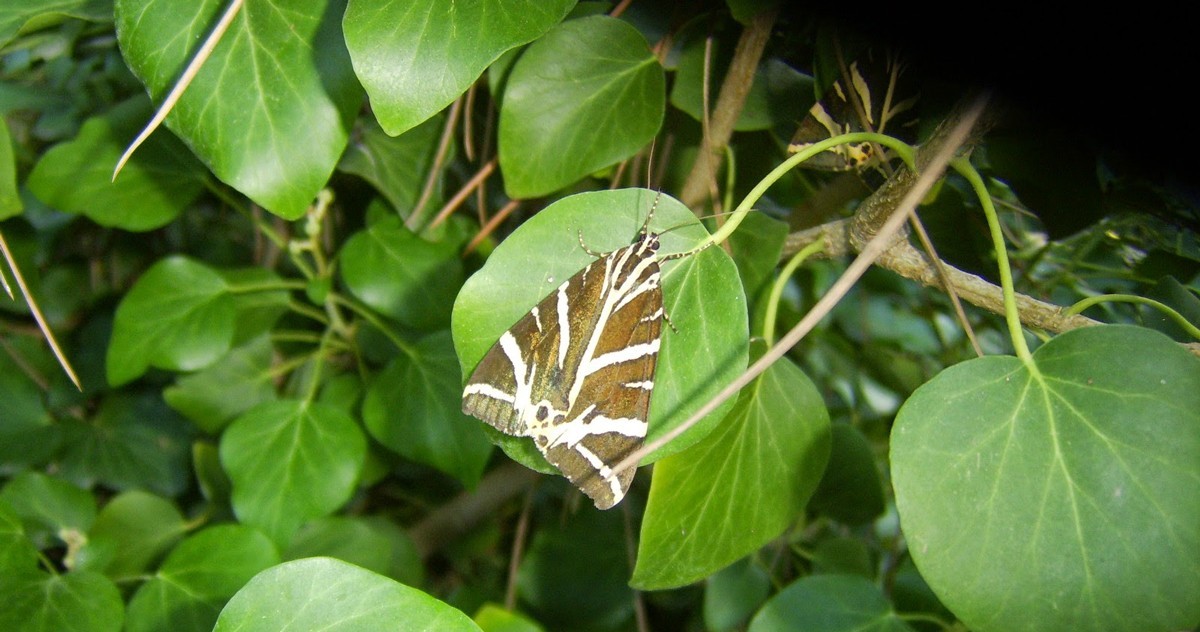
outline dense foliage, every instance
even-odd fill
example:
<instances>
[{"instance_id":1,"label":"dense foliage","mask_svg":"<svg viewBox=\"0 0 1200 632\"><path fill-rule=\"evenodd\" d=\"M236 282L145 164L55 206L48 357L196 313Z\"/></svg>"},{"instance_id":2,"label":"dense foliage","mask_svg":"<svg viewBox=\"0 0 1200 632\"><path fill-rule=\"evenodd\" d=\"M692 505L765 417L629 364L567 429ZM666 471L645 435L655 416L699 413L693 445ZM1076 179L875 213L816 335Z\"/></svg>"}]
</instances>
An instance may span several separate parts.
<instances>
[{"instance_id":1,"label":"dense foliage","mask_svg":"<svg viewBox=\"0 0 1200 632\"><path fill-rule=\"evenodd\" d=\"M1190 185L1148 169L1129 150L1030 113L1024 102L952 82L907 57L894 94L920 93L904 124L872 129L863 113L831 140L793 138L804 119L887 47L840 24L761 1L595 3L564 0L233 0L33 0L0 9L0 241L11 293L0 319L0 630L824 630L1181 630L1200 625L1200 213ZM718 247L663 263L667 313L646 441L681 433L647 454L625 501L603 513L564 480L525 439L504 436L461 412L462 383L500 334L570 275L602 253L630 244L652 209L664 256L718 241ZM867 148L877 160L837 172L806 169L841 147ZM721 394L759 360L778 356L734 392Z\"/></svg>"}]
</instances>

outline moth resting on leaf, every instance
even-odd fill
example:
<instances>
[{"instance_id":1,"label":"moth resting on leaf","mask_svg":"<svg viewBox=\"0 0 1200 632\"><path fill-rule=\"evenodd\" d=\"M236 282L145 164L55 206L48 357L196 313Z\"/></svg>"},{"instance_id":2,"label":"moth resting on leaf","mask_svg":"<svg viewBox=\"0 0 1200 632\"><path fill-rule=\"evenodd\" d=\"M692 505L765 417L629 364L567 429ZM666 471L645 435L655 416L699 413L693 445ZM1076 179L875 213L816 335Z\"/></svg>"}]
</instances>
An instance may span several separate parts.
<instances>
[{"instance_id":1,"label":"moth resting on leaf","mask_svg":"<svg viewBox=\"0 0 1200 632\"><path fill-rule=\"evenodd\" d=\"M543 456L602 509L611 508L623 498L634 478L634 467L615 475L611 468L640 447L646 435L664 317L660 261L691 255L695 250L658 257L659 235L649 230L653 207L634 242L607 254L591 253L596 259L561 284L500 336L476 367L463 390L463 412L483 420L507 435L530 437Z\"/></svg>"}]
</instances>

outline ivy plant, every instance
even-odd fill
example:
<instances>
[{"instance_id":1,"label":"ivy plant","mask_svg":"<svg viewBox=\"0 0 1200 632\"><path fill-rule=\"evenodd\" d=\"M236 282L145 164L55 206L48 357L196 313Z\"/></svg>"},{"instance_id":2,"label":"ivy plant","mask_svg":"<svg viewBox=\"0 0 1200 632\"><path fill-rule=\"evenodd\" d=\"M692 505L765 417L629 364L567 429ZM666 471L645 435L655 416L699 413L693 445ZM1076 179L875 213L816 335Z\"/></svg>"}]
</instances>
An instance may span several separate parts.
<instances>
[{"instance_id":1,"label":"ivy plant","mask_svg":"<svg viewBox=\"0 0 1200 632\"><path fill-rule=\"evenodd\" d=\"M7 294L0 321L0 629L59 630L827 630L1185 630L1200 626L1200 212L1178 175L1138 166L1129 155L963 85L947 85L922 59L843 24L775 2L700 2L683 15L672 2L288 0L40 0L0 9L0 246ZM487 351L526 313L601 255L630 245L644 228L659 235L664 319L640 470L618 507L601 512L524 438L509 436L462 412L463 385Z\"/></svg>"}]
</instances>

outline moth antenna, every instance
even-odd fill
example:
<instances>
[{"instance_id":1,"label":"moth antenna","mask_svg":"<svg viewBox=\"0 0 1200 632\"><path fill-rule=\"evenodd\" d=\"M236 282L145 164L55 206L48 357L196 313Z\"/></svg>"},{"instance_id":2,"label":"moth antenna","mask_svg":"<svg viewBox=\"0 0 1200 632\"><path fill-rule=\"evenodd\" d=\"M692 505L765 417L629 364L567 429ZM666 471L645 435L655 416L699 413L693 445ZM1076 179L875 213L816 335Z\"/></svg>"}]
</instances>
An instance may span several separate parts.
<instances>
[{"instance_id":1,"label":"moth antenna","mask_svg":"<svg viewBox=\"0 0 1200 632\"><path fill-rule=\"evenodd\" d=\"M579 243L582 249L588 254L596 258L602 258L607 253L603 253L594 251L587 246L583 238L582 234L582 230L578 230L578 237Z\"/></svg>"},{"instance_id":2,"label":"moth antenna","mask_svg":"<svg viewBox=\"0 0 1200 632\"><path fill-rule=\"evenodd\" d=\"M661 191L657 193L647 217L642 226L639 232L640 237L649 234L649 226L661 197Z\"/></svg>"}]
</instances>

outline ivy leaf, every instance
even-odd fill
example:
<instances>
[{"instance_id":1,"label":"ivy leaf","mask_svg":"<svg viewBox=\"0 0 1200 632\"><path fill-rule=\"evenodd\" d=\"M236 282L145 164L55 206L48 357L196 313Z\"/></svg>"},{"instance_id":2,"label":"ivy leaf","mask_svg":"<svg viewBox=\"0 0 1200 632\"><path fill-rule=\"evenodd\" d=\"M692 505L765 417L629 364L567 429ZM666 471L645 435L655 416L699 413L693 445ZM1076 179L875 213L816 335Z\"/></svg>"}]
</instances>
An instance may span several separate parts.
<instances>
[{"instance_id":1,"label":"ivy leaf","mask_svg":"<svg viewBox=\"0 0 1200 632\"><path fill-rule=\"evenodd\" d=\"M1038 349L1029 365L1014 357L986 357L952 366L918 389L900 410L891 435L891 466L901 524L915 563L936 594L967 626L975 630L1171 630L1192 627L1200 618L1200 575L1197 564L1200 535L1200 361L1159 332L1128 326L1100 326L1074 330L1057 336Z\"/></svg>"},{"instance_id":2,"label":"ivy leaf","mask_svg":"<svg viewBox=\"0 0 1200 632\"><path fill-rule=\"evenodd\" d=\"M53 478L40 473L27 471L17 474L0 489L0 501L5 502L13 515L20 519L25 533L38 549L44 549L60 541L61 535L67 532L85 533L92 526L97 514L96 501L90 493L58 478Z\"/></svg>"},{"instance_id":3,"label":"ivy leaf","mask_svg":"<svg viewBox=\"0 0 1200 632\"><path fill-rule=\"evenodd\" d=\"M816 575L797 580L774 596L756 615L748 628L748 632L784 632L801 628L814 632L913 632L913 628L899 618L878 587L867 579L857 576L829 575Z\"/></svg>"},{"instance_id":4,"label":"ivy leaf","mask_svg":"<svg viewBox=\"0 0 1200 632\"><path fill-rule=\"evenodd\" d=\"M117 490L140 488L171 496L181 493L188 485L187 459L191 428L169 409L156 394L116 393L104 399L93 418L85 422L72 420L64 424L64 440L58 467L62 476L86 488L98 483Z\"/></svg>"},{"instance_id":5,"label":"ivy leaf","mask_svg":"<svg viewBox=\"0 0 1200 632\"><path fill-rule=\"evenodd\" d=\"M0 362L0 400L3 404L3 412L0 416L0 461L6 468L19 469L46 463L57 450L61 442L61 426L57 424L47 409L45 393L16 362ZM41 348L19 349L20 345L9 344L14 347L12 352L29 359L31 354L40 361L47 355Z\"/></svg>"},{"instance_id":6,"label":"ivy leaf","mask_svg":"<svg viewBox=\"0 0 1200 632\"><path fill-rule=\"evenodd\" d=\"M849 525L865 524L882 515L886 508L882 484L872 448L867 438L853 426L845 423L832 424L832 444L829 464L810 503L811 509Z\"/></svg>"},{"instance_id":7,"label":"ivy leaf","mask_svg":"<svg viewBox=\"0 0 1200 632\"><path fill-rule=\"evenodd\" d=\"M8 219L21 213L23 206L19 196L16 178L16 164L13 151L12 139L6 121L0 121L0 220Z\"/></svg>"},{"instance_id":8,"label":"ivy leaf","mask_svg":"<svg viewBox=\"0 0 1200 632\"><path fill-rule=\"evenodd\" d=\"M762 566L749 556L721 570L709 577L704 587L704 598L703 613L707 630L722 631L740 629L755 611L767 598L771 589L771 580Z\"/></svg>"},{"instance_id":9,"label":"ivy leaf","mask_svg":"<svg viewBox=\"0 0 1200 632\"><path fill-rule=\"evenodd\" d=\"M277 565L258 574L230 600L221 613L213 632L267 632L288 628L334 632L356 632L362 630L398 629L478 632L479 628L462 612L424 593L367 570L330 558L309 558Z\"/></svg>"},{"instance_id":10,"label":"ivy leaf","mask_svg":"<svg viewBox=\"0 0 1200 632\"><path fill-rule=\"evenodd\" d=\"M194 423L202 430L210 434L217 434L237 416L259 403L276 399L271 368L273 350L269 337L264 335L246 345L233 350L216 363L201 371L179 377L174 385L163 389L163 396L167 404Z\"/></svg>"},{"instance_id":11,"label":"ivy leaf","mask_svg":"<svg viewBox=\"0 0 1200 632\"><path fill-rule=\"evenodd\" d=\"M789 125L794 128L814 102L812 78L798 72L779 59L770 58L764 61L754 75L750 90L734 127L735 131L750 131L770 129L779 126ZM671 104L697 121L703 120L704 96L706 37L694 37L682 48L670 96ZM719 51L708 65L709 78L726 76L731 58L730 54L721 55ZM709 108L715 97L710 95Z\"/></svg>"},{"instance_id":12,"label":"ivy leaf","mask_svg":"<svg viewBox=\"0 0 1200 632\"><path fill-rule=\"evenodd\" d=\"M26 0L22 2L6 3L0 7L0 47L4 47L24 29L30 31L52 25L68 17L96 21L103 21L111 19L111 2L107 0Z\"/></svg>"},{"instance_id":13,"label":"ivy leaf","mask_svg":"<svg viewBox=\"0 0 1200 632\"><path fill-rule=\"evenodd\" d=\"M241 522L262 528L276 543L287 543L297 528L307 520L329 514L347 501L353 491L365 458L366 443L358 424L342 410L326 404L293 400L261 403L236 419L224 432L220 446L220 458L233 484L232 505Z\"/></svg>"},{"instance_id":14,"label":"ivy leaf","mask_svg":"<svg viewBox=\"0 0 1200 632\"><path fill-rule=\"evenodd\" d=\"M607 252L629 245L639 231L658 193L641 188L579 194L559 200L524 223L495 250L481 269L467 281L457 298L452 323L455 343L465 375L469 375L486 352L504 332L561 283L596 259L580 248L579 234L592 250ZM649 420L647 442L674 428L745 369L748 350L748 330L746 305L735 266L722 249L709 248L697 254L663 263L664 307L678 331L664 327ZM651 230L673 229L661 235L660 255L684 252L696 247L708 234L687 208L669 196L660 196L651 226ZM730 401L642 462L649 463L687 448L707 435L734 403ZM555 472L528 439L489 432L510 456L535 470Z\"/></svg>"},{"instance_id":15,"label":"ivy leaf","mask_svg":"<svg viewBox=\"0 0 1200 632\"><path fill-rule=\"evenodd\" d=\"M146 231L161 227L175 219L202 191L205 172L177 139L169 134L154 134L142 145L114 181L112 171L129 141L153 114L148 100L142 95L119 104L103 115L89 118L72 140L56 145L43 154L27 180L28 189L44 203L61 211L81 214L101 225L131 231Z\"/></svg>"},{"instance_id":16,"label":"ivy leaf","mask_svg":"<svg viewBox=\"0 0 1200 632\"><path fill-rule=\"evenodd\" d=\"M13 577L31 575L38 573L39 553L25 533L21 520L0 494L0 577Z\"/></svg>"},{"instance_id":17,"label":"ivy leaf","mask_svg":"<svg viewBox=\"0 0 1200 632\"><path fill-rule=\"evenodd\" d=\"M343 150L362 96L353 74L339 25L345 0L248 0L165 122L218 177L285 220L299 218L329 178ZM226 4L217 0L117 0L115 7L118 41L129 66L157 103L168 93L217 21Z\"/></svg>"},{"instance_id":18,"label":"ivy leaf","mask_svg":"<svg viewBox=\"0 0 1200 632\"><path fill-rule=\"evenodd\" d=\"M536 197L556 191L596 171L633 155L653 138L661 126L665 107L665 75L643 36L633 26L609 16L592 16L563 22L528 47L515 64L508 79L501 106L499 128L499 162L504 175L505 192L512 198Z\"/></svg>"},{"instance_id":19,"label":"ivy leaf","mask_svg":"<svg viewBox=\"0 0 1200 632\"><path fill-rule=\"evenodd\" d=\"M360 176L374 186L393 208L406 218L410 215L419 199L435 157L444 120L443 116L436 116L396 137L389 137L372 117L360 118L354 135L339 165L340 170ZM440 205L441 196L435 195L426 202L426 207Z\"/></svg>"},{"instance_id":20,"label":"ivy leaf","mask_svg":"<svg viewBox=\"0 0 1200 632\"><path fill-rule=\"evenodd\" d=\"M5 595L5 607L0 609L0 630L68 630L82 632L107 632L120 630L124 617L124 606L119 591L112 581L99 573L83 571L61 574L40 573L16 577L0 576L0 594Z\"/></svg>"},{"instance_id":21,"label":"ivy leaf","mask_svg":"<svg viewBox=\"0 0 1200 632\"><path fill-rule=\"evenodd\" d=\"M347 241L340 254L342 276L349 289L364 303L409 327L426 330L445 326L463 277L462 261L454 244L447 242L429 242L416 235L400 224L399 217L391 216L378 221L367 229L356 234Z\"/></svg>"},{"instance_id":22,"label":"ivy leaf","mask_svg":"<svg viewBox=\"0 0 1200 632\"><path fill-rule=\"evenodd\" d=\"M828 460L830 445L829 417L817 389L799 369L787 359L780 359L740 394L736 406L708 437L690 449L666 459L656 465L641 534L638 557L631 584L645 590L680 586L697 581L763 546L793 524L816 487Z\"/></svg>"},{"instance_id":23,"label":"ivy leaf","mask_svg":"<svg viewBox=\"0 0 1200 632\"><path fill-rule=\"evenodd\" d=\"M483 0L467 3L444 0L422 0L410 2L377 2L369 0L352 0L347 6L343 23L346 41L357 75L370 97L372 109L386 133L396 136L418 125L443 109L475 82L486 68L505 51L533 40L562 19L575 3L571 0Z\"/></svg>"},{"instance_id":24,"label":"ivy leaf","mask_svg":"<svg viewBox=\"0 0 1200 632\"><path fill-rule=\"evenodd\" d=\"M104 506L88 534L87 543L79 554L79 569L103 572L115 581L131 581L143 573L165 553L188 529L183 516L173 503L159 496L134 489L118 495Z\"/></svg>"},{"instance_id":25,"label":"ivy leaf","mask_svg":"<svg viewBox=\"0 0 1200 632\"><path fill-rule=\"evenodd\" d=\"M580 511L563 526L545 525L536 532L517 571L517 584L521 597L539 614L538 619L551 629L569 629L581 621L586 621L597 629L622 629L622 624L633 619L633 592L627 584L628 560L621 514L617 512L603 512L589 507Z\"/></svg>"},{"instance_id":26,"label":"ivy leaf","mask_svg":"<svg viewBox=\"0 0 1200 632\"><path fill-rule=\"evenodd\" d=\"M311 521L302 527L283 554L283 559L289 560L321 556L333 557L389 577L409 586L420 586L424 580L424 569L421 558L411 537L394 522L381 516L362 517L330 516Z\"/></svg>"},{"instance_id":27,"label":"ivy leaf","mask_svg":"<svg viewBox=\"0 0 1200 632\"><path fill-rule=\"evenodd\" d=\"M461 385L458 361L448 332L440 332L424 337L407 353L399 355L375 379L363 403L363 419L371 435L383 445L409 459L432 466L457 478L467 487L475 487L494 448L478 423L461 412Z\"/></svg>"},{"instance_id":28,"label":"ivy leaf","mask_svg":"<svg viewBox=\"0 0 1200 632\"><path fill-rule=\"evenodd\" d=\"M257 573L279 563L279 555L273 543L260 531L243 525L218 525L206 529L188 538L175 547L154 575L139 588L129 603L125 630L129 632L152 632L160 630L206 632L212 629L224 604Z\"/></svg>"},{"instance_id":29,"label":"ivy leaf","mask_svg":"<svg viewBox=\"0 0 1200 632\"><path fill-rule=\"evenodd\" d=\"M762 213L749 213L729 240L731 251L747 295L753 301L769 286L779 262L788 233L788 224Z\"/></svg>"},{"instance_id":30,"label":"ivy leaf","mask_svg":"<svg viewBox=\"0 0 1200 632\"><path fill-rule=\"evenodd\" d=\"M111 385L119 386L141 376L149 366L177 371L188 371L203 368L224 355L230 349L235 329L235 303L228 293L229 286L221 275L205 265L182 256L172 256L158 262L145 272L124 297L117 309L107 358L108 378Z\"/></svg>"}]
</instances>

